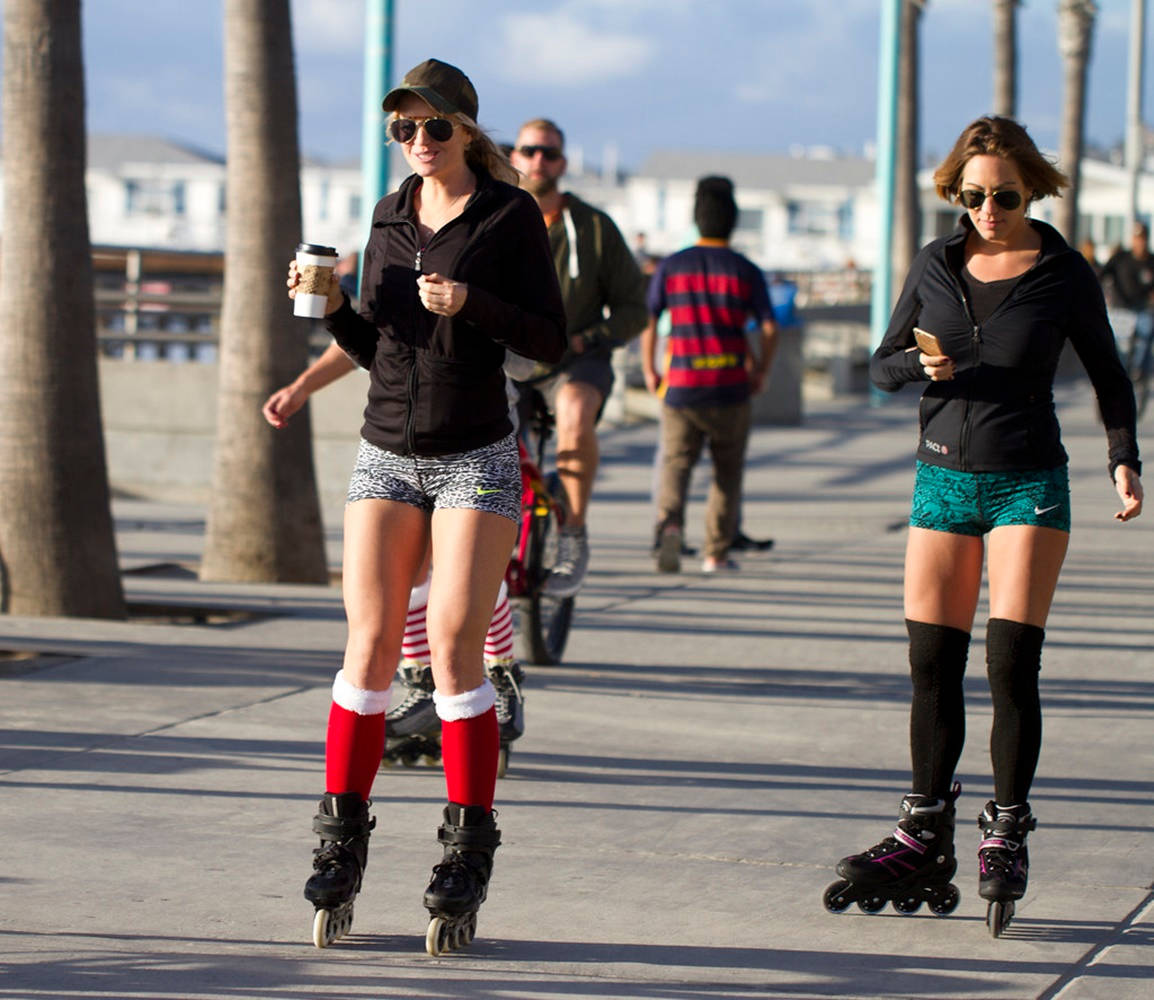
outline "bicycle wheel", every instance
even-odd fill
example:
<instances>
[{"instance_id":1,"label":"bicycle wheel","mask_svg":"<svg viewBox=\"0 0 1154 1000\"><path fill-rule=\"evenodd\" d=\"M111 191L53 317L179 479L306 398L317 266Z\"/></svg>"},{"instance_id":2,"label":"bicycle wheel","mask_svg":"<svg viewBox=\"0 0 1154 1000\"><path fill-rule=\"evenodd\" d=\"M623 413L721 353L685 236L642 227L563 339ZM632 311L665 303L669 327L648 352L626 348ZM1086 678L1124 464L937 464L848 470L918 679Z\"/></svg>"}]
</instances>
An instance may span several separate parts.
<instances>
[{"instance_id":1,"label":"bicycle wheel","mask_svg":"<svg viewBox=\"0 0 1154 1000\"><path fill-rule=\"evenodd\" d=\"M520 661L537 665L556 665L561 662L571 626L575 597L555 598L544 592L544 585L557 559L557 538L565 507L564 498L557 475L553 473L547 477L546 484L554 503L531 518L525 570L528 582L528 594L516 600L518 626L515 635L515 652Z\"/></svg>"}]
</instances>

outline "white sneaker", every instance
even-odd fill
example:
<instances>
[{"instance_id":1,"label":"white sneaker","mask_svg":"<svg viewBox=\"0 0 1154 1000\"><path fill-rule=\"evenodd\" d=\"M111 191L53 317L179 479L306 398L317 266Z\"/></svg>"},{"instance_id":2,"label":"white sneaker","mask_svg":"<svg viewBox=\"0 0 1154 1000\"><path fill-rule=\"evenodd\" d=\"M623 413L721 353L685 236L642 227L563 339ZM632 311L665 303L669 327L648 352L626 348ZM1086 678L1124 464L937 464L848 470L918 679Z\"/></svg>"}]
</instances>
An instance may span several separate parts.
<instances>
[{"instance_id":1,"label":"white sneaker","mask_svg":"<svg viewBox=\"0 0 1154 1000\"><path fill-rule=\"evenodd\" d=\"M703 562L702 567L702 572L706 574L712 574L733 572L741 570L739 564L735 561L727 557L720 558L706 557Z\"/></svg>"},{"instance_id":2,"label":"white sneaker","mask_svg":"<svg viewBox=\"0 0 1154 1000\"><path fill-rule=\"evenodd\" d=\"M575 531L562 530L558 536L558 559L545 583L544 592L552 597L563 599L575 596L582 585L588 568L590 553L586 530L582 528Z\"/></svg>"}]
</instances>

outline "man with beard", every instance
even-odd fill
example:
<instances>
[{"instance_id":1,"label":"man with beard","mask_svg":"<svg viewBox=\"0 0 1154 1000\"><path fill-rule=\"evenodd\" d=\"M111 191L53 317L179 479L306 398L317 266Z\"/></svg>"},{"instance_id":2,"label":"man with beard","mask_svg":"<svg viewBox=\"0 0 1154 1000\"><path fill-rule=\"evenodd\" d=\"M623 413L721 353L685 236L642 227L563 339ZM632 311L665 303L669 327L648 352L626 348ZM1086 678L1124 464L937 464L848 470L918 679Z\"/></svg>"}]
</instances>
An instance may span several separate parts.
<instances>
[{"instance_id":1,"label":"man with beard","mask_svg":"<svg viewBox=\"0 0 1154 1000\"><path fill-rule=\"evenodd\" d=\"M522 177L521 186L535 198L545 219L567 316L568 352L541 387L557 419L557 465L571 515L561 535L557 564L546 585L546 590L557 597L573 596L582 584L589 562L586 517L599 460L596 425L613 384L612 351L640 333L646 322L644 280L635 259L611 217L558 187L567 167L562 130L549 119L534 119L521 126L509 158Z\"/></svg>"}]
</instances>

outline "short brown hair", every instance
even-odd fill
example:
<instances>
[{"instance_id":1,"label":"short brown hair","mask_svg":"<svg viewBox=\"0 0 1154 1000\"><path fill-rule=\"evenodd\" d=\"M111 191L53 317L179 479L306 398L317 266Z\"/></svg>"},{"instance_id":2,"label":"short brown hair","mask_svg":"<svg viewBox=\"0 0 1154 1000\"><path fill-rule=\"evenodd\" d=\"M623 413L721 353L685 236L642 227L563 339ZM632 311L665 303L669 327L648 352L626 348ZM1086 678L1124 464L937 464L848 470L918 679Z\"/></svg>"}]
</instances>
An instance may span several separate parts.
<instances>
[{"instance_id":1,"label":"short brown hair","mask_svg":"<svg viewBox=\"0 0 1154 1000\"><path fill-rule=\"evenodd\" d=\"M1061 189L1070 185L1066 175L1051 163L1038 149L1024 127L1012 119L995 116L985 116L974 121L966 127L956 141L952 150L937 168L933 176L937 194L945 201L955 201L958 196L962 175L967 164L974 156L991 155L1011 161L1017 166L1024 184L1030 193L1029 200L1060 195Z\"/></svg>"},{"instance_id":2,"label":"short brown hair","mask_svg":"<svg viewBox=\"0 0 1154 1000\"><path fill-rule=\"evenodd\" d=\"M552 120L544 118L537 118L524 122L517 131L518 136L527 129L537 129L551 131L557 135L559 142L559 146L563 151L565 143L564 134L560 127Z\"/></svg>"}]
</instances>

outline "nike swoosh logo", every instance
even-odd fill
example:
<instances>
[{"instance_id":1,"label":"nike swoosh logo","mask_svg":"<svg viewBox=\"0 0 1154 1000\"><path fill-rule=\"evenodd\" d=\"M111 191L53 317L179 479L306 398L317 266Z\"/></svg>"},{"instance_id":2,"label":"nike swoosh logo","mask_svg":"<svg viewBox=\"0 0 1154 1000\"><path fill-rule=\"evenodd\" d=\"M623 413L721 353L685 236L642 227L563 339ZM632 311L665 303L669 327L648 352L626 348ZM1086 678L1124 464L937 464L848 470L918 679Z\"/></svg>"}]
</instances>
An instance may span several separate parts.
<instances>
[{"instance_id":1,"label":"nike swoosh logo","mask_svg":"<svg viewBox=\"0 0 1154 1000\"><path fill-rule=\"evenodd\" d=\"M1040 516L1056 509L1061 505L1057 504L1044 508L1039 508L1036 504L1034 510L1035 516Z\"/></svg>"},{"instance_id":2,"label":"nike swoosh logo","mask_svg":"<svg viewBox=\"0 0 1154 1000\"><path fill-rule=\"evenodd\" d=\"M502 492L502 488L486 489L479 487L476 490L476 494L479 496L489 495L490 494Z\"/></svg>"}]
</instances>

